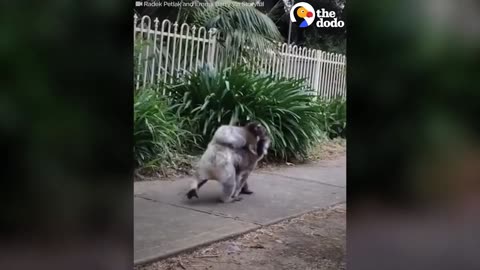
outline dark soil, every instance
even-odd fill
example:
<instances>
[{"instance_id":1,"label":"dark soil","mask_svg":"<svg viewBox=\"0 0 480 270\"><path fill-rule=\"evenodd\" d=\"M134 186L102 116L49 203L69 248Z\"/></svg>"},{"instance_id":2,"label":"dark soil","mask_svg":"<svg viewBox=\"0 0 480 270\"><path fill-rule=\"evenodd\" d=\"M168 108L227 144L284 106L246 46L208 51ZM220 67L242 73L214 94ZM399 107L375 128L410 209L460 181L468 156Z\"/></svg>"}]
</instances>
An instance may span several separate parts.
<instances>
[{"instance_id":1,"label":"dark soil","mask_svg":"<svg viewBox=\"0 0 480 270\"><path fill-rule=\"evenodd\" d=\"M328 140L320 144L312 150L307 160L302 162L300 161L282 162L276 161L269 161L266 159L260 161L256 169L260 171L265 170L274 170L279 168L298 164L315 162L321 160L331 160L336 158L345 154L346 150L346 139L337 138L339 139ZM193 175L194 169L192 165L199 160L200 155L196 156L189 156L176 168L165 167L162 170L140 169L135 170L134 181L141 181L164 180L170 181L175 179L175 178Z\"/></svg>"}]
</instances>

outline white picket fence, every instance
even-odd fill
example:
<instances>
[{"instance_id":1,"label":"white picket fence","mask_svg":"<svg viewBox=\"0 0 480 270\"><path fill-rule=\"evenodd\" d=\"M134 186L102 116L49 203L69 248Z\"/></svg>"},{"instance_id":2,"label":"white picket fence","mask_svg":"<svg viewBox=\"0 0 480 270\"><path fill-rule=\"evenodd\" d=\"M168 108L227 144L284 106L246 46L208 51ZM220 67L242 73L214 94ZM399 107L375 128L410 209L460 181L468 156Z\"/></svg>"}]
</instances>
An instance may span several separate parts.
<instances>
[{"instance_id":1,"label":"white picket fence","mask_svg":"<svg viewBox=\"0 0 480 270\"><path fill-rule=\"evenodd\" d=\"M219 35L216 29L208 29L201 27L164 20L160 23L157 17L153 20L147 15L139 19L135 13L134 18L134 41L143 44L141 52L139 53L137 66L141 70L137 73L136 88L153 84L170 81L186 72L193 71L204 65L209 65L213 67L221 67L230 66L234 61L238 61L239 57L233 58L226 58L224 49L219 43ZM253 58L247 63L254 72L268 74L276 78L286 78L305 79L310 87L315 90L318 96L327 99L335 97L346 98L346 56L339 54L331 53L299 46L290 46L285 43L280 43L277 51L264 51L255 53Z\"/></svg>"}]
</instances>

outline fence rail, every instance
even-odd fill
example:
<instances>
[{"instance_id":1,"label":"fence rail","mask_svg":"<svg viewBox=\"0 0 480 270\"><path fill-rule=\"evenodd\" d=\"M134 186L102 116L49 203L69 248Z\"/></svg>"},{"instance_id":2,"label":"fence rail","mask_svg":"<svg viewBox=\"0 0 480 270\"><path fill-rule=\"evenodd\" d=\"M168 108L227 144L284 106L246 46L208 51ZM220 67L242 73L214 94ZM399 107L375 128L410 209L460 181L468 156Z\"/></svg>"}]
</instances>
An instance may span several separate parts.
<instances>
[{"instance_id":1,"label":"fence rail","mask_svg":"<svg viewBox=\"0 0 480 270\"><path fill-rule=\"evenodd\" d=\"M225 49L219 43L219 34L215 28L209 29L184 23L180 24L165 19L160 23L157 17L153 20L148 16L138 17L134 14L134 42L140 42L144 45L138 55L137 68L140 68L136 78L136 88L160 82L172 81L176 77L180 76L187 71L195 71L201 66L208 64L214 67L224 67L232 64L232 59L226 57ZM245 50L252 50L254 56L247 64L252 68L254 72L267 74L276 78L286 77L284 78L304 79L320 98L330 99L338 96L346 98L346 57L343 55L294 45L290 46L281 42L276 50L255 51L249 48ZM241 61L241 55L237 54L234 61Z\"/></svg>"}]
</instances>

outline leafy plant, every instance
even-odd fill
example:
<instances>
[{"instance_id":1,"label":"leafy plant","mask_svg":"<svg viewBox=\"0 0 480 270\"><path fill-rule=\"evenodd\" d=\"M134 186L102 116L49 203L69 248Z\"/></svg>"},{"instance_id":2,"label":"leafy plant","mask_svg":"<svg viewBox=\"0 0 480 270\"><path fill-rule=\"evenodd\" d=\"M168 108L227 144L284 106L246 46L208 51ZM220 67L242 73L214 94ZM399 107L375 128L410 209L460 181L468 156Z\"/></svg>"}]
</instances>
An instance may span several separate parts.
<instances>
[{"instance_id":1,"label":"leafy plant","mask_svg":"<svg viewBox=\"0 0 480 270\"><path fill-rule=\"evenodd\" d=\"M275 50L277 45L283 38L274 22L268 16L257 9L253 6L244 5L244 3L228 0L219 0L213 4L204 6L200 8L195 8L193 15L193 23L210 28L215 28L220 32L221 42L225 49L227 57L234 57L239 52L243 55L245 60L252 59L251 56L255 55L257 51Z\"/></svg>"},{"instance_id":2,"label":"leafy plant","mask_svg":"<svg viewBox=\"0 0 480 270\"><path fill-rule=\"evenodd\" d=\"M176 167L178 161L182 160L182 155L186 149L190 149L191 145L195 143L195 137L192 133L188 131L188 120L175 115L168 106L166 101L162 95L152 88L143 88L134 92L134 155L136 166L141 167L148 167L158 169L162 169L166 167Z\"/></svg>"},{"instance_id":3,"label":"leafy plant","mask_svg":"<svg viewBox=\"0 0 480 270\"><path fill-rule=\"evenodd\" d=\"M321 113L319 116L319 123L323 130L328 136L331 139L338 137L345 138L346 134L346 100L341 98L336 98L332 100L318 100L317 102L321 109Z\"/></svg>"},{"instance_id":4,"label":"leafy plant","mask_svg":"<svg viewBox=\"0 0 480 270\"><path fill-rule=\"evenodd\" d=\"M143 48L143 43L142 45L141 41L137 40L134 45L134 49L133 53L134 59L134 63L133 68L134 68L133 72L134 76L134 80L136 83L137 78L135 77L139 74L141 74L141 72L143 69L144 61L140 61Z\"/></svg>"},{"instance_id":5,"label":"leafy plant","mask_svg":"<svg viewBox=\"0 0 480 270\"><path fill-rule=\"evenodd\" d=\"M318 103L312 101L311 92L301 80L277 80L265 75L251 73L246 68L238 67L231 69L225 69L220 72L210 68L205 67L178 80L175 85L168 87L172 103L179 116L195 119L195 125L191 127L192 131L202 136L201 146L205 146L217 128L223 124L245 123L250 120L255 120L265 125L272 138L272 145L270 157L285 159L306 157L309 149L320 139L322 135L318 119L322 108Z\"/></svg>"}]
</instances>

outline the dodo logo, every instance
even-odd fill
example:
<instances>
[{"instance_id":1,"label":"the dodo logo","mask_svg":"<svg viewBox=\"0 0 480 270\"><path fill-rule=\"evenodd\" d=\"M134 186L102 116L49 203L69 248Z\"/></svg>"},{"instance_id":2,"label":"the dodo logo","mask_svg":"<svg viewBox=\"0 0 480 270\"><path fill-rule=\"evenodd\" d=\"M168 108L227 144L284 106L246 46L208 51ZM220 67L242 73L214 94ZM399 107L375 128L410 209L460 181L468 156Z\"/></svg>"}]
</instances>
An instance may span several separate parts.
<instances>
[{"instance_id":1,"label":"the dodo logo","mask_svg":"<svg viewBox=\"0 0 480 270\"><path fill-rule=\"evenodd\" d=\"M297 22L297 20L300 21L299 27L304 28L310 26L313 22L315 18L315 11L313 7L309 4L304 2L300 2L294 5L293 5L290 11L290 17L292 22Z\"/></svg>"}]
</instances>

